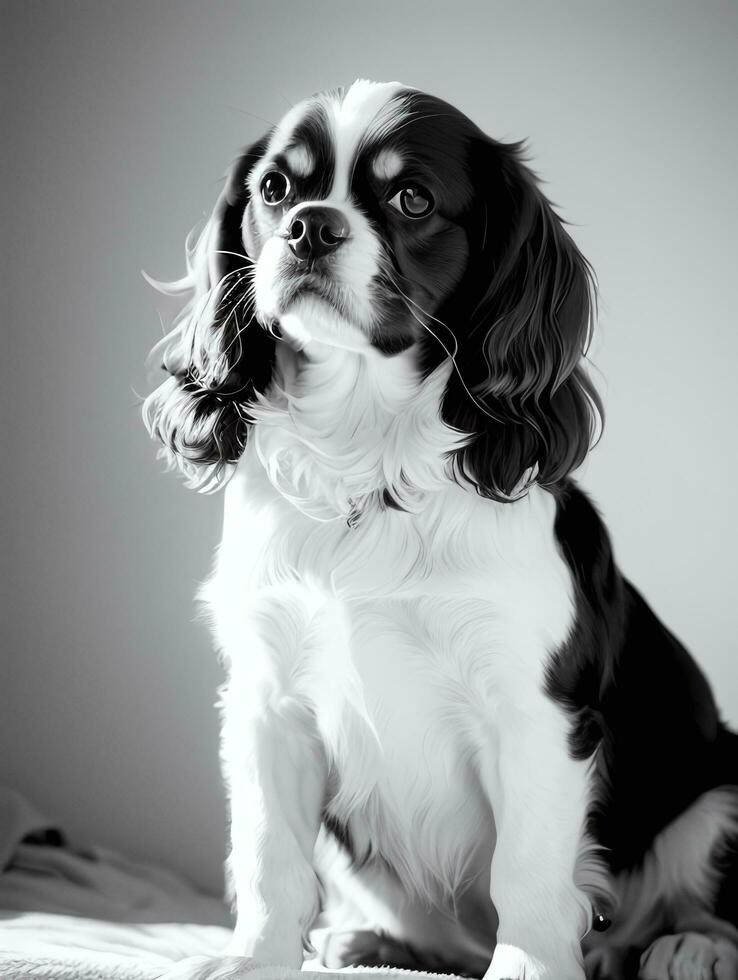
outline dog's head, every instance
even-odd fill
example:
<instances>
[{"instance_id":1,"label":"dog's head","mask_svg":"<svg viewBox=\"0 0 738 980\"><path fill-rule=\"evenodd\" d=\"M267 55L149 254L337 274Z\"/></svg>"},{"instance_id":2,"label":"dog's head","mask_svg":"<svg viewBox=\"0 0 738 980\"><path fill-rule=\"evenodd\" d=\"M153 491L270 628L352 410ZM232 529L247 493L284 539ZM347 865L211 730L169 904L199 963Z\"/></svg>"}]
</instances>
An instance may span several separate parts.
<instances>
[{"instance_id":1,"label":"dog's head","mask_svg":"<svg viewBox=\"0 0 738 980\"><path fill-rule=\"evenodd\" d=\"M510 500L533 471L541 485L554 485L581 462L588 449L601 409L580 364L592 323L593 284L590 268L523 162L520 145L503 144L486 136L461 112L438 99L396 83L380 84L358 81L347 90L319 94L293 108L279 125L236 160L207 226L189 256L189 275L175 287L192 293L173 330L154 350L170 377L145 401L145 417L151 430L195 484L213 484L244 449L250 423L249 404L270 386L277 343L282 339L298 347L313 341L391 357L413 346L424 377L449 357L454 366L439 409L444 422L469 435L455 457L455 472L486 496Z\"/></svg>"}]
</instances>

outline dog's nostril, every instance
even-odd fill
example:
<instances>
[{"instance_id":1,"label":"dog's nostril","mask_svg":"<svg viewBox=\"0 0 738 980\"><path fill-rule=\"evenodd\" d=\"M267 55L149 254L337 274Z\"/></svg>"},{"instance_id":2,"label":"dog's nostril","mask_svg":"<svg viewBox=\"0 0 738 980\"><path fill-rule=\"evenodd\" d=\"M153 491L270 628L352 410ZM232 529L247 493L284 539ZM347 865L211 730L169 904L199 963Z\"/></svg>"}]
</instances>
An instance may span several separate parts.
<instances>
[{"instance_id":1,"label":"dog's nostril","mask_svg":"<svg viewBox=\"0 0 738 980\"><path fill-rule=\"evenodd\" d=\"M341 236L333 234L328 225L322 225L319 231L320 240L326 245L331 246L336 245L341 240Z\"/></svg>"},{"instance_id":2,"label":"dog's nostril","mask_svg":"<svg viewBox=\"0 0 738 980\"><path fill-rule=\"evenodd\" d=\"M305 227L303 221L298 218L293 223L290 230L290 237L294 239L300 239L304 233Z\"/></svg>"}]
</instances>

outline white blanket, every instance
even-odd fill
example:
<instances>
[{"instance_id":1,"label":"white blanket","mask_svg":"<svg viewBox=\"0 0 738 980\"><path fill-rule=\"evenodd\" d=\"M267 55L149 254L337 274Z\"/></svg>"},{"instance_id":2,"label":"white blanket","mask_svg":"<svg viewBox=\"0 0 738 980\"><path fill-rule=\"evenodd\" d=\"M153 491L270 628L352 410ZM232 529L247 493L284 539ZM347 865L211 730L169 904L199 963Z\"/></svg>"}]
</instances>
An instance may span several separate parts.
<instances>
[{"instance_id":1,"label":"white blanket","mask_svg":"<svg viewBox=\"0 0 738 980\"><path fill-rule=\"evenodd\" d=\"M141 925L113 923L77 917L39 913L22 913L0 921L0 979L5 980L177 980L183 967L190 971L196 958L200 959L209 980L346 980L345 973L360 974L360 980L373 977L421 980L438 980L438 975L405 970L357 967L334 973L260 966L244 958L224 957L219 963L215 977L212 957L219 957L229 933L220 927L177 923Z\"/></svg>"},{"instance_id":2,"label":"white blanket","mask_svg":"<svg viewBox=\"0 0 738 980\"><path fill-rule=\"evenodd\" d=\"M0 977L4 980L40 980L102 980L153 980L163 975L184 957L219 954L228 938L230 932L222 927L180 923L119 923L67 915L25 912L12 915L5 914L0 920Z\"/></svg>"},{"instance_id":3,"label":"white blanket","mask_svg":"<svg viewBox=\"0 0 738 980\"><path fill-rule=\"evenodd\" d=\"M163 869L131 861L105 849L72 847L60 830L17 792L0 786L0 978L47 980L119 978L123 980L150 980L161 975L185 957L220 954L230 935L230 918L224 903L200 892L175 875Z\"/></svg>"},{"instance_id":4,"label":"white blanket","mask_svg":"<svg viewBox=\"0 0 738 980\"><path fill-rule=\"evenodd\" d=\"M199 892L171 872L128 860L106 849L70 847L63 834L18 794L0 786L0 980L178 980L181 969L191 970L195 957L202 957L203 974L214 980L212 957L219 957L230 936L230 917L223 902ZM414 980L429 980L436 975L404 970L354 968L338 974L311 972L311 963L302 972L278 967L262 967L245 958L223 958L217 965L217 980L328 980L331 976L345 980L345 973L410 977Z\"/></svg>"}]
</instances>

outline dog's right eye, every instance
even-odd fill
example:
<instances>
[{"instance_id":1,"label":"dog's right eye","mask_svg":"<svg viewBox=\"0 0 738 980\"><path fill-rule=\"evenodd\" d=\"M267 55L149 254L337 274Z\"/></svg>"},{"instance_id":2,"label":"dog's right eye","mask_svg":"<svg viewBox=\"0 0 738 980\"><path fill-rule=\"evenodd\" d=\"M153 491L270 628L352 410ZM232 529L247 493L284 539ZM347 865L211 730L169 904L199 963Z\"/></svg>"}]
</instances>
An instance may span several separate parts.
<instances>
[{"instance_id":1,"label":"dog's right eye","mask_svg":"<svg viewBox=\"0 0 738 980\"><path fill-rule=\"evenodd\" d=\"M261 193L263 201L269 206L275 206L282 203L288 195L290 191L290 183L287 177L279 171L270 171L262 178L261 185Z\"/></svg>"}]
</instances>

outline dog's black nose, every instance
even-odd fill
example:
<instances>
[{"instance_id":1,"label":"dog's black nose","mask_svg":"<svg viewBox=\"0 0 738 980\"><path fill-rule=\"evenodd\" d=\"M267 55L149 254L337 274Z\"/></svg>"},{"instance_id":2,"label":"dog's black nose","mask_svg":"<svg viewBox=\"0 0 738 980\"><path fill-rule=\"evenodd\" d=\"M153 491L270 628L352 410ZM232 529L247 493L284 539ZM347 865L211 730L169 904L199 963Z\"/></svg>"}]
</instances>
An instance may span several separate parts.
<instances>
[{"instance_id":1,"label":"dog's black nose","mask_svg":"<svg viewBox=\"0 0 738 980\"><path fill-rule=\"evenodd\" d=\"M349 225L344 215L338 209L322 206L309 206L300 210L294 219L289 230L288 245L297 259L304 262L324 256L336 250L349 235Z\"/></svg>"}]
</instances>

